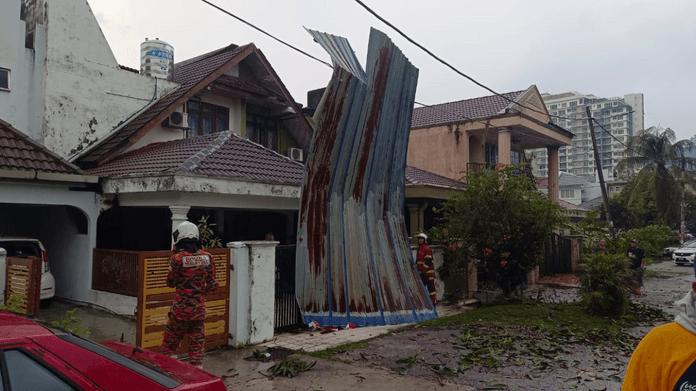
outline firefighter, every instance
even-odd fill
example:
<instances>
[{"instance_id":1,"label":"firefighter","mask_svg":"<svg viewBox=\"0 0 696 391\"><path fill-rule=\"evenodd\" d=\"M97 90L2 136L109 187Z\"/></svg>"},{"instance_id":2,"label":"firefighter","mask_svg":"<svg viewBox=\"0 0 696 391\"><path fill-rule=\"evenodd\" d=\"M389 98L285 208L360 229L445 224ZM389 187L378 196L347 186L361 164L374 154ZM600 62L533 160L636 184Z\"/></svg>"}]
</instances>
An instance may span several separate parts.
<instances>
[{"instance_id":1,"label":"firefighter","mask_svg":"<svg viewBox=\"0 0 696 391\"><path fill-rule=\"evenodd\" d=\"M199 249L199 232L196 225L187 221L180 224L173 234L175 254L170 258L168 273L166 282L168 287L177 288L174 302L168 314L168 320L163 337L162 349L164 354L174 356L184 335L189 335L189 350L188 355L190 364L202 368L202 360L205 339L204 328L204 321L206 316L205 295L213 292L218 288L213 257L208 253Z\"/></svg>"},{"instance_id":2,"label":"firefighter","mask_svg":"<svg viewBox=\"0 0 696 391\"><path fill-rule=\"evenodd\" d=\"M434 283L435 279L435 268L433 260L433 253L427 244L427 235L421 232L418 236L418 243L419 245L416 260L416 265L422 281L427 288L433 307L436 303L436 292Z\"/></svg>"}]
</instances>

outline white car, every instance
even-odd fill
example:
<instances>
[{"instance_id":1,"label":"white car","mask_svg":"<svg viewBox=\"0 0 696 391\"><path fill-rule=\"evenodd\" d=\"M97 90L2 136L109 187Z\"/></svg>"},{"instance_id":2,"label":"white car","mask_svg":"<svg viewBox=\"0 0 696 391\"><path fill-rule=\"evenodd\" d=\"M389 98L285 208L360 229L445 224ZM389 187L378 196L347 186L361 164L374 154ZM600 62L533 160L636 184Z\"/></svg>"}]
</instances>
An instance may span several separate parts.
<instances>
[{"instance_id":1,"label":"white car","mask_svg":"<svg viewBox=\"0 0 696 391\"><path fill-rule=\"evenodd\" d=\"M674 251L682 247L686 247L692 243L696 243L696 239L692 239L687 241L680 245L667 247L663 248L663 257L668 257L672 258L672 255Z\"/></svg>"},{"instance_id":2,"label":"white car","mask_svg":"<svg viewBox=\"0 0 696 391\"><path fill-rule=\"evenodd\" d=\"M38 239L13 237L0 237L0 247L6 250L8 257L24 257L33 256L43 259L43 264L41 280L41 288L40 297L42 306L49 306L55 293L55 280L50 271L47 253L43 245Z\"/></svg>"},{"instance_id":3,"label":"white car","mask_svg":"<svg viewBox=\"0 0 696 391\"><path fill-rule=\"evenodd\" d=\"M675 250L672 255L672 259L674 260L677 265L694 265L694 259L696 256L696 241L693 241Z\"/></svg>"}]
</instances>

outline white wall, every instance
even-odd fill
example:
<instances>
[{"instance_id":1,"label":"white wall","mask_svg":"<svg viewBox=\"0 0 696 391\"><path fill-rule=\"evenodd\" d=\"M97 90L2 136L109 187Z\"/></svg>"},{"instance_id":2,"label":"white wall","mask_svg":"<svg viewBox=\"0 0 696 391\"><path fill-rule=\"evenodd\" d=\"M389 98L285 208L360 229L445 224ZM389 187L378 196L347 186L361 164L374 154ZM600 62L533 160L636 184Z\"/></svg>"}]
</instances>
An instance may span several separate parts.
<instances>
[{"instance_id":1,"label":"white wall","mask_svg":"<svg viewBox=\"0 0 696 391\"><path fill-rule=\"evenodd\" d=\"M46 206L46 212L36 221L23 221L16 224L31 224L37 235L47 249L52 273L56 279L56 296L83 302L94 302L94 295L91 289L92 251L96 244L96 228L98 213L95 193L84 191L69 191L69 184L5 182L0 188L0 199L3 203L27 206ZM79 210L87 220L87 234L78 232L67 209L72 207ZM9 222L3 222L6 226Z\"/></svg>"},{"instance_id":2,"label":"white wall","mask_svg":"<svg viewBox=\"0 0 696 391\"><path fill-rule=\"evenodd\" d=\"M25 48L25 22L20 19L21 0L2 0L0 4L0 68L10 69L10 91L0 91L0 118L6 121L35 140L42 141L43 106L43 94L45 82L45 43L46 33L43 25L37 25L35 35L35 50Z\"/></svg>"},{"instance_id":3,"label":"white wall","mask_svg":"<svg viewBox=\"0 0 696 391\"><path fill-rule=\"evenodd\" d=\"M106 134L131 115L146 105L155 94L155 79L120 69L116 60L86 0L47 0L46 84L44 128L44 143L46 147L64 157L69 157L85 147L91 142ZM158 84L162 95L174 88L175 84L159 79ZM134 43L134 51L139 49L138 43Z\"/></svg>"}]
</instances>

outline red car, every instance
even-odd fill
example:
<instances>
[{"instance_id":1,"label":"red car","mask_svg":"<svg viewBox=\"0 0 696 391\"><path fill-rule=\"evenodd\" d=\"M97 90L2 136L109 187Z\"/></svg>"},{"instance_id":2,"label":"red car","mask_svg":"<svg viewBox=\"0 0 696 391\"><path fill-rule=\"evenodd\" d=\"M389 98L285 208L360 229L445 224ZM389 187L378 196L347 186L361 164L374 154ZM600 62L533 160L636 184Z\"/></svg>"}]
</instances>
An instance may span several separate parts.
<instances>
[{"instance_id":1,"label":"red car","mask_svg":"<svg viewBox=\"0 0 696 391\"><path fill-rule=\"evenodd\" d=\"M38 391L87 390L125 390L130 391L143 390L226 390L221 379L197 368L164 355L127 344L115 342L95 343L51 326L43 326L33 321L11 313L0 311L0 376L2 380L0 390L33 390Z\"/></svg>"}]
</instances>

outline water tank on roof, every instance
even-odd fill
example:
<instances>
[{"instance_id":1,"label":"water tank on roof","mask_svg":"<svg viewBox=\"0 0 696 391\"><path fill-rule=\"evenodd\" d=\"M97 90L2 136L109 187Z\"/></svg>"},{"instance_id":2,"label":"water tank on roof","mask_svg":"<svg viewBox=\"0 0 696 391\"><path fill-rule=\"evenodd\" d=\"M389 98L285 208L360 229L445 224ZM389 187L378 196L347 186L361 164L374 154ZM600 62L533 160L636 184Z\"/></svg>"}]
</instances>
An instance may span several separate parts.
<instances>
[{"instance_id":1,"label":"water tank on roof","mask_svg":"<svg viewBox=\"0 0 696 391\"><path fill-rule=\"evenodd\" d=\"M140 58L141 62L140 69L140 73L148 76L171 80L174 63L174 48L169 44L156 38L155 40L149 40L145 37L145 41L140 46Z\"/></svg>"}]
</instances>

